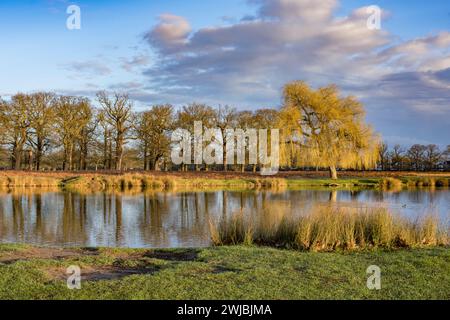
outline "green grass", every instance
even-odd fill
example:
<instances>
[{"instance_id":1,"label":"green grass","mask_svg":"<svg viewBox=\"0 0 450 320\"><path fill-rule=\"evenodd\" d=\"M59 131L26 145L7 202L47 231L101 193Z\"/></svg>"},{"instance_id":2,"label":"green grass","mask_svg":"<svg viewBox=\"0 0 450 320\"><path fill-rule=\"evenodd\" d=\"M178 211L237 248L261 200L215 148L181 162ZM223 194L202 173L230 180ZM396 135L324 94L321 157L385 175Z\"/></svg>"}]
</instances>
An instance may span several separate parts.
<instances>
[{"instance_id":1,"label":"green grass","mask_svg":"<svg viewBox=\"0 0 450 320\"><path fill-rule=\"evenodd\" d=\"M24 258L28 250L38 250L27 246L0 245L0 260L17 255L22 256L21 260L0 264L0 299L450 299L450 249L444 248L387 251L381 250L351 252L319 253L251 247L221 247L204 249L152 251L147 250L100 249L87 252L78 249L80 255L66 258L39 258L36 254L30 259ZM152 273L132 275L113 280L83 281L81 290L68 290L64 278L64 269L71 265L80 265L82 270L109 268L136 268ZM370 265L378 265L382 271L381 290L372 292L366 286L367 276L366 271ZM62 277L57 276L48 270L59 270Z\"/></svg>"}]
</instances>

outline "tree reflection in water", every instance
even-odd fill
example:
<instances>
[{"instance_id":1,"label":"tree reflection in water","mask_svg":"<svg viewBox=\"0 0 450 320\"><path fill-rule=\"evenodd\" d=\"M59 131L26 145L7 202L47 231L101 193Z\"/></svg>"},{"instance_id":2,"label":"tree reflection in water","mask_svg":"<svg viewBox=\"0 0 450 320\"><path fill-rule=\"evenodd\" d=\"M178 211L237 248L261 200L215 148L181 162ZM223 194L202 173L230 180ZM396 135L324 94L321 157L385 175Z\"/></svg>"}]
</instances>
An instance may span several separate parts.
<instances>
[{"instance_id":1,"label":"tree reflection in water","mask_svg":"<svg viewBox=\"0 0 450 320\"><path fill-rule=\"evenodd\" d=\"M209 221L228 217L236 212L257 216L264 219L269 223L274 216L285 215L296 215L308 213L314 205L331 203L338 206L386 206L401 213L412 216L428 213L433 209L444 219L448 218L450 210L450 193L448 189L414 189L395 192L372 190L302 190L278 192L264 191L257 192L247 191L188 192L178 193L150 192L141 194L111 193L83 194L64 192L23 192L17 191L0 193L0 242L21 242L42 245L68 246L147 247L197 247L210 245L209 232Z\"/></svg>"}]
</instances>

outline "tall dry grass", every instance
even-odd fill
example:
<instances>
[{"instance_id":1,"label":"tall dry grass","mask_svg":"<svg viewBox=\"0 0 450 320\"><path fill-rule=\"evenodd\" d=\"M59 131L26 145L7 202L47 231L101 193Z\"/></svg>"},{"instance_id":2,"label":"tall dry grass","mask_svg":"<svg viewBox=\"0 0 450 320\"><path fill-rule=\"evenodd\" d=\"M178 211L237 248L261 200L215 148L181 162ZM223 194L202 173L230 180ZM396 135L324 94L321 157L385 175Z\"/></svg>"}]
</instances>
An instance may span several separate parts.
<instances>
[{"instance_id":1,"label":"tall dry grass","mask_svg":"<svg viewBox=\"0 0 450 320\"><path fill-rule=\"evenodd\" d=\"M402 181L396 178L390 177L386 178L383 178L380 182L379 184L382 189L393 190L401 190L403 185Z\"/></svg>"},{"instance_id":2,"label":"tall dry grass","mask_svg":"<svg viewBox=\"0 0 450 320\"><path fill-rule=\"evenodd\" d=\"M124 192L134 190L168 190L172 191L177 190L194 189L198 190L207 189L218 187L226 188L239 187L256 190L262 189L282 191L287 188L287 183L285 179L269 178L229 179L217 179L189 177L183 177L167 175L124 174L122 175L109 175L79 176L73 177L63 180L62 184L65 189L76 191L102 191L115 190Z\"/></svg>"},{"instance_id":3,"label":"tall dry grass","mask_svg":"<svg viewBox=\"0 0 450 320\"><path fill-rule=\"evenodd\" d=\"M22 176L0 176L0 187L8 188L19 187L29 188L48 187L57 187L61 185L61 180L52 177L44 176L40 177L36 176L28 176L24 175Z\"/></svg>"},{"instance_id":4,"label":"tall dry grass","mask_svg":"<svg viewBox=\"0 0 450 320\"><path fill-rule=\"evenodd\" d=\"M248 245L252 244L315 251L349 250L371 248L401 248L429 246L449 245L449 237L448 228L441 225L437 217L430 215L417 220L413 220L393 214L386 209L382 208L363 209L327 207L316 207L309 215L294 218L281 215L264 214L264 218L255 218L240 212L227 219L223 219L218 222L211 222L210 227L212 240L214 245Z\"/></svg>"}]
</instances>

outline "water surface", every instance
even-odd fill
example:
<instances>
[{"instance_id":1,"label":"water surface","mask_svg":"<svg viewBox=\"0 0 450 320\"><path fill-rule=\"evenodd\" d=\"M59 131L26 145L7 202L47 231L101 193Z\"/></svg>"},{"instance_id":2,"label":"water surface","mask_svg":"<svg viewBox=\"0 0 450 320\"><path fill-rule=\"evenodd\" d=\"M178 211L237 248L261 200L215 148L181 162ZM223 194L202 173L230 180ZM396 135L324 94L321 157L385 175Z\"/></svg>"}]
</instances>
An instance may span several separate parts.
<instances>
[{"instance_id":1,"label":"water surface","mask_svg":"<svg viewBox=\"0 0 450 320\"><path fill-rule=\"evenodd\" d=\"M331 204L343 207L385 207L414 219L431 212L440 216L443 221L447 221L450 211L450 190L418 189L398 192L386 192L375 190L352 191L348 190L327 191L319 190L302 190L279 192L261 191L234 192L230 191L183 193L168 193L160 192L132 195L99 193L92 195L85 195L67 192L29 193L0 193L0 242L55 246L161 248L188 247L202 247L210 245L209 222L231 215L241 210L248 214L258 215L277 214L297 215L307 213L314 206Z\"/></svg>"}]
</instances>

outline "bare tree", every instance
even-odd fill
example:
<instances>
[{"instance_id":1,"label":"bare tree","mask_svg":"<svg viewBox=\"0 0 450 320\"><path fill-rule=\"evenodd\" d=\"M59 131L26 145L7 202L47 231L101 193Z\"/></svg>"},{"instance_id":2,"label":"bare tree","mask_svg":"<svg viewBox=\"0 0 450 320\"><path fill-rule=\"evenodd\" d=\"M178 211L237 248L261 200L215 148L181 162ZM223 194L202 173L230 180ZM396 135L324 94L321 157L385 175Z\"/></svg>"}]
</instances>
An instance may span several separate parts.
<instances>
[{"instance_id":1,"label":"bare tree","mask_svg":"<svg viewBox=\"0 0 450 320\"><path fill-rule=\"evenodd\" d=\"M88 99L83 98L64 96L57 98L55 122L55 130L58 136L60 142L63 147L64 151L63 170L74 170L73 162L75 147L77 142L80 138L83 131L92 119L92 109Z\"/></svg>"},{"instance_id":2,"label":"bare tree","mask_svg":"<svg viewBox=\"0 0 450 320\"><path fill-rule=\"evenodd\" d=\"M52 125L54 121L55 111L55 97L54 93L41 92L31 95L30 121L31 133L29 141L35 151L35 167L38 172L40 169L42 157L46 148L50 147L50 139L52 132Z\"/></svg>"},{"instance_id":3,"label":"bare tree","mask_svg":"<svg viewBox=\"0 0 450 320\"><path fill-rule=\"evenodd\" d=\"M103 169L112 170L112 150L113 146L112 135L112 128L110 124L106 120L105 112L102 110L100 110L97 115L98 128L100 129L100 133L102 136L102 140L100 144L102 151L103 156L102 161L103 165Z\"/></svg>"},{"instance_id":4,"label":"bare tree","mask_svg":"<svg viewBox=\"0 0 450 320\"><path fill-rule=\"evenodd\" d=\"M222 137L223 157L223 165L224 171L228 171L227 152L227 147L230 138L235 138L233 137L228 137L226 133L227 129L234 129L237 124L237 113L236 109L229 106L225 106L223 107L221 106L216 110L213 121L215 125L221 132Z\"/></svg>"},{"instance_id":5,"label":"bare tree","mask_svg":"<svg viewBox=\"0 0 450 320\"><path fill-rule=\"evenodd\" d=\"M400 170L404 169L405 157L405 152L404 148L400 145L396 144L390 153L391 162L393 170Z\"/></svg>"},{"instance_id":6,"label":"bare tree","mask_svg":"<svg viewBox=\"0 0 450 320\"><path fill-rule=\"evenodd\" d=\"M136 124L136 131L141 150L143 154L144 165L144 169L158 170L160 160L168 155L170 150L170 138L169 134L174 127L173 108L171 105L156 105L149 110L138 114Z\"/></svg>"},{"instance_id":7,"label":"bare tree","mask_svg":"<svg viewBox=\"0 0 450 320\"><path fill-rule=\"evenodd\" d=\"M122 164L123 160L124 148L127 138L127 134L132 127L130 122L132 115L132 105L127 94L123 94L115 93L111 99L105 91L97 93L97 98L102 107L105 117L105 119L111 126L115 135L115 170L122 170Z\"/></svg>"},{"instance_id":8,"label":"bare tree","mask_svg":"<svg viewBox=\"0 0 450 320\"><path fill-rule=\"evenodd\" d=\"M238 126L241 130L255 129L255 120L253 112L249 111L241 111L236 114L237 127ZM245 159L244 164L241 165L241 172L245 172L246 165L248 162L247 163L247 159L251 158L249 156L249 148L250 140L248 136L247 137L246 135L245 140L247 146L245 152ZM256 165L254 165L254 169L256 172Z\"/></svg>"},{"instance_id":9,"label":"bare tree","mask_svg":"<svg viewBox=\"0 0 450 320\"><path fill-rule=\"evenodd\" d=\"M95 142L95 134L97 129L98 123L98 118L93 116L93 110L91 107L90 113L86 115L90 118L88 122L81 128L80 134L77 142L79 147L78 166L79 170L87 170L89 153L90 148Z\"/></svg>"},{"instance_id":10,"label":"bare tree","mask_svg":"<svg viewBox=\"0 0 450 320\"><path fill-rule=\"evenodd\" d=\"M424 153L426 169L430 171L434 170L437 166L439 162L442 158L442 154L438 146L434 144L430 144L425 147L425 149Z\"/></svg>"},{"instance_id":11,"label":"bare tree","mask_svg":"<svg viewBox=\"0 0 450 320\"><path fill-rule=\"evenodd\" d=\"M11 151L11 167L19 171L21 169L22 159L25 143L26 145L30 132L30 110L31 100L28 95L19 93L12 97L11 103L4 102L1 104L0 117L1 126L5 134L3 143L9 146Z\"/></svg>"},{"instance_id":12,"label":"bare tree","mask_svg":"<svg viewBox=\"0 0 450 320\"><path fill-rule=\"evenodd\" d=\"M382 170L384 171L388 169L388 162L389 158L388 149L388 145L386 142L382 142L380 145L379 152L379 156L381 167Z\"/></svg>"},{"instance_id":13,"label":"bare tree","mask_svg":"<svg viewBox=\"0 0 450 320\"><path fill-rule=\"evenodd\" d=\"M193 132L195 122L202 122L203 126L203 129L213 126L215 117L215 111L212 107L202 104L193 103L187 106L184 106L182 110L178 112L177 117L177 126ZM196 138L194 134L192 137L194 144L196 139ZM199 164L196 164L196 170L200 170ZM186 170L186 165L184 165L182 169Z\"/></svg>"},{"instance_id":14,"label":"bare tree","mask_svg":"<svg viewBox=\"0 0 450 320\"><path fill-rule=\"evenodd\" d=\"M424 164L425 160L424 158L426 147L422 145L418 144L415 144L408 150L407 155L409 159L410 167L412 170L419 171L423 169Z\"/></svg>"}]
</instances>

